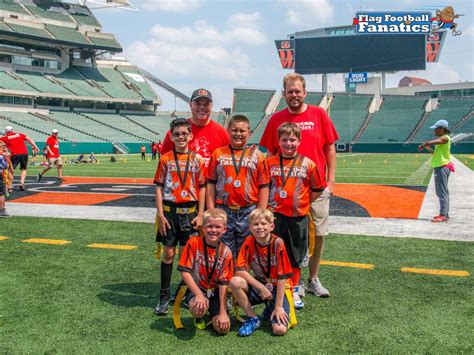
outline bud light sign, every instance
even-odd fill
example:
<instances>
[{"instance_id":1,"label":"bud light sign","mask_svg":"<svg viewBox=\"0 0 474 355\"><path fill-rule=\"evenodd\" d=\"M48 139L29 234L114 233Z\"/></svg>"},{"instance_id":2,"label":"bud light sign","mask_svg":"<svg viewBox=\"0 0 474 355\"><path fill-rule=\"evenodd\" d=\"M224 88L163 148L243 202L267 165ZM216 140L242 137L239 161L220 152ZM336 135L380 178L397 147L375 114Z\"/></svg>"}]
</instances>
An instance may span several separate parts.
<instances>
[{"instance_id":1,"label":"bud light sign","mask_svg":"<svg viewBox=\"0 0 474 355\"><path fill-rule=\"evenodd\" d=\"M358 73L354 72L350 72L348 75L348 82L351 83L367 83L368 79L368 73L366 72Z\"/></svg>"}]
</instances>

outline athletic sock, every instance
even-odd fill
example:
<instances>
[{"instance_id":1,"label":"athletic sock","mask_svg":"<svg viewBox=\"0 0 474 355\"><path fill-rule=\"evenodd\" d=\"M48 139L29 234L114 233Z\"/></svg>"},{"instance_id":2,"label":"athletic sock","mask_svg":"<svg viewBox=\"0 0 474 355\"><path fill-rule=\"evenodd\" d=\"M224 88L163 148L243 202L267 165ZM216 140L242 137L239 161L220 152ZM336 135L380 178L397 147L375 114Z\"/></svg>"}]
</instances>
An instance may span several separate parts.
<instances>
[{"instance_id":1,"label":"athletic sock","mask_svg":"<svg viewBox=\"0 0 474 355\"><path fill-rule=\"evenodd\" d=\"M292 268L292 272L293 274L292 279L293 287L295 287L299 285L300 276L301 270L300 268Z\"/></svg>"},{"instance_id":2,"label":"athletic sock","mask_svg":"<svg viewBox=\"0 0 474 355\"><path fill-rule=\"evenodd\" d=\"M169 291L171 283L171 278L173 267L173 263L167 264L163 262L161 262L161 289L163 290L168 289Z\"/></svg>"}]
</instances>

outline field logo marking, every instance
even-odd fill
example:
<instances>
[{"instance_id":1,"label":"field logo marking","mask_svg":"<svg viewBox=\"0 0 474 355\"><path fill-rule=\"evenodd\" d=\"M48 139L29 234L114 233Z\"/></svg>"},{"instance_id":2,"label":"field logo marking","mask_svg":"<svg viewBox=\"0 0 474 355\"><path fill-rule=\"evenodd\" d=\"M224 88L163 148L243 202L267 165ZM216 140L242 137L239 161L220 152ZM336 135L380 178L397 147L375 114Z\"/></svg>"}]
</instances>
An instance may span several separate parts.
<instances>
[{"instance_id":1,"label":"field logo marking","mask_svg":"<svg viewBox=\"0 0 474 355\"><path fill-rule=\"evenodd\" d=\"M9 239L9 237L4 236L0 236L0 241L1 241Z\"/></svg>"},{"instance_id":2,"label":"field logo marking","mask_svg":"<svg viewBox=\"0 0 474 355\"><path fill-rule=\"evenodd\" d=\"M137 246L129 245L111 244L107 244L94 243L87 245L87 247L92 248L108 249L123 250L133 250L137 249Z\"/></svg>"},{"instance_id":3,"label":"field logo marking","mask_svg":"<svg viewBox=\"0 0 474 355\"><path fill-rule=\"evenodd\" d=\"M412 273L423 274L441 276L447 276L466 277L470 276L470 273L466 271L458 270L449 270L435 269L413 268L408 267L404 267L400 270L403 272Z\"/></svg>"},{"instance_id":4,"label":"field logo marking","mask_svg":"<svg viewBox=\"0 0 474 355\"><path fill-rule=\"evenodd\" d=\"M36 238L31 238L23 240L24 243L33 243L40 244L59 245L63 245L71 243L71 241L63 240L50 239Z\"/></svg>"},{"instance_id":5,"label":"field logo marking","mask_svg":"<svg viewBox=\"0 0 474 355\"><path fill-rule=\"evenodd\" d=\"M362 269L373 270L376 266L373 264L355 263L353 262L343 262L335 261L321 260L320 264L323 265L337 266L344 267L348 267Z\"/></svg>"}]
</instances>

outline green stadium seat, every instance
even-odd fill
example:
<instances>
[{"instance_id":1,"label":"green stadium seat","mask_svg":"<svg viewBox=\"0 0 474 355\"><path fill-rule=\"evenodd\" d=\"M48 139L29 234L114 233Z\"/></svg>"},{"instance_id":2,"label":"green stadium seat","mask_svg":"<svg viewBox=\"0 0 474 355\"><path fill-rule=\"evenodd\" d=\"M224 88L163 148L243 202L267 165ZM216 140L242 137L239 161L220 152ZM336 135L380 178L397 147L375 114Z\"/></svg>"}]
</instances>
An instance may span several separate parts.
<instances>
[{"instance_id":1,"label":"green stadium seat","mask_svg":"<svg viewBox=\"0 0 474 355\"><path fill-rule=\"evenodd\" d=\"M77 22L82 25L87 25L97 27L102 27L95 17L83 14L75 14L71 16L77 21L75 22Z\"/></svg>"},{"instance_id":2,"label":"green stadium seat","mask_svg":"<svg viewBox=\"0 0 474 355\"><path fill-rule=\"evenodd\" d=\"M27 84L27 82L22 80L16 79L7 74L5 71L0 71L0 88L12 90L14 90L32 92L37 92L38 90L31 86Z\"/></svg>"},{"instance_id":3,"label":"green stadium seat","mask_svg":"<svg viewBox=\"0 0 474 355\"><path fill-rule=\"evenodd\" d=\"M352 95L337 95L335 94L330 105L329 114L339 134L339 142L344 143L350 143L363 124L368 114L368 110L367 109L372 96Z\"/></svg>"},{"instance_id":4,"label":"green stadium seat","mask_svg":"<svg viewBox=\"0 0 474 355\"><path fill-rule=\"evenodd\" d=\"M37 17L42 18L66 22L72 22L72 20L68 15L61 13L44 9L42 7L29 5L25 5L25 6L31 13Z\"/></svg>"},{"instance_id":5,"label":"green stadium seat","mask_svg":"<svg viewBox=\"0 0 474 355\"><path fill-rule=\"evenodd\" d=\"M91 44L84 35L74 28L49 24L45 24L45 27L56 39L75 43L86 44Z\"/></svg>"}]
</instances>

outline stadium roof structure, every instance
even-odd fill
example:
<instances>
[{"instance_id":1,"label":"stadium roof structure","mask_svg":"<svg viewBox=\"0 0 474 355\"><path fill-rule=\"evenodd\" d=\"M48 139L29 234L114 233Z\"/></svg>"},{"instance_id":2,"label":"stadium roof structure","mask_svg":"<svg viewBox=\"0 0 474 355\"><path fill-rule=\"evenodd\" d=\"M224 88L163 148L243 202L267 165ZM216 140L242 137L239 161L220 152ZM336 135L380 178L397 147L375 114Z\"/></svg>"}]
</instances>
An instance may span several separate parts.
<instances>
[{"instance_id":1,"label":"stadium roof structure","mask_svg":"<svg viewBox=\"0 0 474 355\"><path fill-rule=\"evenodd\" d=\"M72 48L111 51L115 53L122 52L122 47L112 34L101 32L101 25L89 9L85 6L74 4L45 0L0 0L0 40L12 41L51 46L60 45Z\"/></svg>"}]
</instances>

